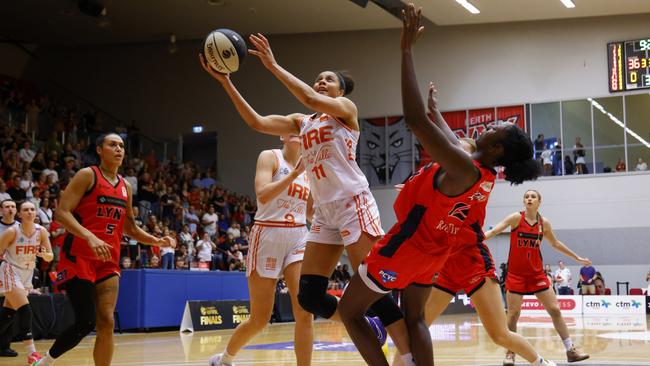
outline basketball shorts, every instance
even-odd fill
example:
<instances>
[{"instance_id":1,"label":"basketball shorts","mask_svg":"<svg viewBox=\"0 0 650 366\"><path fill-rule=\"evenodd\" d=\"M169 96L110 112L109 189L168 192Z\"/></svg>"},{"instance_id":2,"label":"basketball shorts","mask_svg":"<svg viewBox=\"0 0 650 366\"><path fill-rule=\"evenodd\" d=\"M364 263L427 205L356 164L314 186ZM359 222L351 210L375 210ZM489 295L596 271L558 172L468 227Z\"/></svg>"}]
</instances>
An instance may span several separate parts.
<instances>
[{"instance_id":1,"label":"basketball shorts","mask_svg":"<svg viewBox=\"0 0 650 366\"><path fill-rule=\"evenodd\" d=\"M57 282L57 287L72 279L77 278L81 280L85 280L96 284L115 276L120 276L121 272L117 258L107 261L102 261L97 259L77 257L72 261L66 253L62 250L60 257L60 261L58 265Z\"/></svg>"},{"instance_id":2,"label":"basketball shorts","mask_svg":"<svg viewBox=\"0 0 650 366\"><path fill-rule=\"evenodd\" d=\"M327 203L316 207L312 221L311 229L307 236L306 241L324 244L342 244L346 246L357 242L363 231L374 237L380 237L384 235L380 219L378 208L374 198L370 191L365 191L355 196Z\"/></svg>"},{"instance_id":3,"label":"basketball shorts","mask_svg":"<svg viewBox=\"0 0 650 366\"><path fill-rule=\"evenodd\" d=\"M549 289L551 285L550 281L544 272L521 275L508 272L505 285L507 291L517 294L528 295L543 291Z\"/></svg>"},{"instance_id":4,"label":"basketball shorts","mask_svg":"<svg viewBox=\"0 0 650 366\"><path fill-rule=\"evenodd\" d=\"M394 289L403 289L410 285L423 286L428 287L433 286L435 277L448 258L450 251L448 250L437 255L432 255L425 253L408 242L402 243L399 248L390 258L379 254L379 250L386 244L381 241L375 245L359 267L359 273L360 277L369 288L374 291L380 293L387 293Z\"/></svg>"},{"instance_id":5,"label":"basketball shorts","mask_svg":"<svg viewBox=\"0 0 650 366\"><path fill-rule=\"evenodd\" d=\"M32 269L24 269L13 265L5 261L0 264L0 294L11 291L16 288L28 291L33 288L32 281L34 270Z\"/></svg>"},{"instance_id":6,"label":"basketball shorts","mask_svg":"<svg viewBox=\"0 0 650 366\"><path fill-rule=\"evenodd\" d=\"M297 227L272 227L256 224L251 229L249 238L250 242L249 251L246 260L247 277L251 275L252 271L256 271L261 277L268 278L279 278L286 267L293 263L303 260L306 243L307 228L305 226Z\"/></svg>"},{"instance_id":7,"label":"basketball shorts","mask_svg":"<svg viewBox=\"0 0 650 366\"><path fill-rule=\"evenodd\" d=\"M454 295L462 289L466 295L470 296L482 287L485 283L487 279L497 279L493 260L490 252L486 245L482 243L475 245L468 245L452 254L447 260L439 273L433 286L452 295Z\"/></svg>"}]
</instances>

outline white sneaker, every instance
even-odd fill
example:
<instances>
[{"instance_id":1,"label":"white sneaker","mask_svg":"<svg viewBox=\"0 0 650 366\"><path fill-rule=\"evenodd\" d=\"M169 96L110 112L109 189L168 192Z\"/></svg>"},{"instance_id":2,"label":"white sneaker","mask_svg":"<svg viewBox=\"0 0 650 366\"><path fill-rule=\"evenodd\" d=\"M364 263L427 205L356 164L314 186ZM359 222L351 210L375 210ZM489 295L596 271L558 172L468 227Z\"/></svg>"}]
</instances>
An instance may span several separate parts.
<instances>
[{"instance_id":1,"label":"white sneaker","mask_svg":"<svg viewBox=\"0 0 650 366\"><path fill-rule=\"evenodd\" d=\"M226 364L221 362L222 356L222 354L214 354L209 360L209 366L235 366L235 364L234 363L230 364Z\"/></svg>"},{"instance_id":2,"label":"white sneaker","mask_svg":"<svg viewBox=\"0 0 650 366\"><path fill-rule=\"evenodd\" d=\"M507 352L502 364L504 366L514 366L515 364L515 354L509 351Z\"/></svg>"},{"instance_id":3,"label":"white sneaker","mask_svg":"<svg viewBox=\"0 0 650 366\"><path fill-rule=\"evenodd\" d=\"M544 359L544 361L542 365L545 366L556 366L558 365L554 362L550 360Z\"/></svg>"}]
</instances>

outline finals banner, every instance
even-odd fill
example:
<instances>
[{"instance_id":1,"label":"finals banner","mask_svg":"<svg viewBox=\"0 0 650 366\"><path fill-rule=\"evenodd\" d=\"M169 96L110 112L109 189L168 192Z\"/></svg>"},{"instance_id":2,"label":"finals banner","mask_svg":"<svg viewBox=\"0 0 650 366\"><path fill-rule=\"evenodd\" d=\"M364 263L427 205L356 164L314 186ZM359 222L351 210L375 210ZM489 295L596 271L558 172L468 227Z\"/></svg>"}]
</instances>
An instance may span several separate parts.
<instances>
[{"instance_id":1,"label":"finals banner","mask_svg":"<svg viewBox=\"0 0 650 366\"><path fill-rule=\"evenodd\" d=\"M180 330L182 332L189 331L189 332L209 330L228 329L234 329L239 324L246 320L250 317L250 306L249 301L234 300L228 301L187 301L182 320Z\"/></svg>"}]
</instances>

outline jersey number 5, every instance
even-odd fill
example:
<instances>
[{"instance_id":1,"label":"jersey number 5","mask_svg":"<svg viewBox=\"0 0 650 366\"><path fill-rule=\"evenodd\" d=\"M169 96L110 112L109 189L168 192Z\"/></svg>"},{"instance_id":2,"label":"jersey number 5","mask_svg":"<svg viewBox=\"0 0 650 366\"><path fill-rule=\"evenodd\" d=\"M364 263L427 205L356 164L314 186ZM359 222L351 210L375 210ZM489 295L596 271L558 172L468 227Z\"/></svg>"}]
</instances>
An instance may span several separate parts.
<instances>
[{"instance_id":1,"label":"jersey number 5","mask_svg":"<svg viewBox=\"0 0 650 366\"><path fill-rule=\"evenodd\" d=\"M106 229L106 234L111 235L113 235L116 225L114 224L107 224Z\"/></svg>"}]
</instances>

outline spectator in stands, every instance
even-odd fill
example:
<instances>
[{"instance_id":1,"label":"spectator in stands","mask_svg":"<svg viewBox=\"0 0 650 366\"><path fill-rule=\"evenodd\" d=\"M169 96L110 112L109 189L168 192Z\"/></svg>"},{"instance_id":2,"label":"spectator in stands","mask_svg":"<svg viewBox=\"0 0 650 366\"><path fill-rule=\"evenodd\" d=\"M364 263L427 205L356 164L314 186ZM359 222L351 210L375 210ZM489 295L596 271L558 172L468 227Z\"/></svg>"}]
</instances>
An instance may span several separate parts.
<instances>
[{"instance_id":1,"label":"spectator in stands","mask_svg":"<svg viewBox=\"0 0 650 366\"><path fill-rule=\"evenodd\" d=\"M581 137L577 136L575 140L575 144L573 148L573 154L575 165L575 174L586 174L588 173L586 165L585 156L585 152L584 147L581 142Z\"/></svg>"},{"instance_id":2,"label":"spectator in stands","mask_svg":"<svg viewBox=\"0 0 650 366\"><path fill-rule=\"evenodd\" d=\"M594 281L596 295L606 295L606 287L604 279L602 277L598 276Z\"/></svg>"},{"instance_id":3,"label":"spectator in stands","mask_svg":"<svg viewBox=\"0 0 650 366\"><path fill-rule=\"evenodd\" d=\"M38 151L40 152L37 152L35 158L31 161L30 166L30 168L34 176L40 177L44 169L46 169L47 165L45 159L44 154L42 151Z\"/></svg>"},{"instance_id":4,"label":"spectator in stands","mask_svg":"<svg viewBox=\"0 0 650 366\"><path fill-rule=\"evenodd\" d=\"M648 166L646 162L640 157L639 156L635 169L635 171L646 171L648 168Z\"/></svg>"},{"instance_id":5,"label":"spectator in stands","mask_svg":"<svg viewBox=\"0 0 650 366\"><path fill-rule=\"evenodd\" d=\"M540 158L542 152L546 149L544 136L543 134L539 134L534 142L535 152L535 158L538 159Z\"/></svg>"},{"instance_id":6,"label":"spectator in stands","mask_svg":"<svg viewBox=\"0 0 650 366\"><path fill-rule=\"evenodd\" d=\"M231 223L231 227L227 229L226 234L228 235L232 235L232 238L235 240L241 237L241 233L240 226L234 219Z\"/></svg>"},{"instance_id":7,"label":"spectator in stands","mask_svg":"<svg viewBox=\"0 0 650 366\"><path fill-rule=\"evenodd\" d=\"M6 182L5 184L4 180L0 179L0 202L5 201L3 200L11 199L11 195L6 191L7 189Z\"/></svg>"},{"instance_id":8,"label":"spectator in stands","mask_svg":"<svg viewBox=\"0 0 650 366\"><path fill-rule=\"evenodd\" d=\"M179 233L178 237L178 241L181 246L185 246L186 250L187 248L187 253L190 259L194 254L194 240L193 236L190 232L189 226L186 224L187 225L183 225L182 231Z\"/></svg>"},{"instance_id":9,"label":"spectator in stands","mask_svg":"<svg viewBox=\"0 0 650 366\"><path fill-rule=\"evenodd\" d=\"M590 265L581 267L580 271L581 283L580 281L581 293L583 295L595 295L596 291L594 281L597 277L597 273L595 268Z\"/></svg>"},{"instance_id":10,"label":"spectator in stands","mask_svg":"<svg viewBox=\"0 0 650 366\"><path fill-rule=\"evenodd\" d=\"M553 150L549 149L544 149L546 150L543 150L540 156L543 166L543 170L544 176L548 176L552 175L553 167L552 162Z\"/></svg>"},{"instance_id":11,"label":"spectator in stands","mask_svg":"<svg viewBox=\"0 0 650 366\"><path fill-rule=\"evenodd\" d=\"M176 261L175 266L177 270L185 270L189 269L189 264L187 260L182 257L176 257Z\"/></svg>"},{"instance_id":12,"label":"spectator in stands","mask_svg":"<svg viewBox=\"0 0 650 366\"><path fill-rule=\"evenodd\" d=\"M553 175L560 176L562 175L562 153L563 153L561 144L561 140L558 138L557 142L554 147L553 160Z\"/></svg>"},{"instance_id":13,"label":"spectator in stands","mask_svg":"<svg viewBox=\"0 0 650 366\"><path fill-rule=\"evenodd\" d=\"M544 272L549 281L549 282L551 285L551 290L552 288L554 292L557 293L555 286L555 282L553 276L552 270L550 264L545 264L544 267Z\"/></svg>"},{"instance_id":14,"label":"spectator in stands","mask_svg":"<svg viewBox=\"0 0 650 366\"><path fill-rule=\"evenodd\" d=\"M53 216L53 212L50 206L50 202L49 198L43 198L41 200L37 214L40 219L40 224L49 230L52 220Z\"/></svg>"},{"instance_id":15,"label":"spectator in stands","mask_svg":"<svg viewBox=\"0 0 650 366\"><path fill-rule=\"evenodd\" d=\"M20 150L18 154L21 161L28 163L28 164L31 163L34 158L36 153L30 148L31 145L29 141L25 141L23 144L23 148Z\"/></svg>"},{"instance_id":16,"label":"spectator in stands","mask_svg":"<svg viewBox=\"0 0 650 366\"><path fill-rule=\"evenodd\" d=\"M23 189L19 188L21 187L21 179L20 175L16 174L13 178L12 181L12 185L7 191L13 200L17 201L21 201L26 199L26 193Z\"/></svg>"},{"instance_id":17,"label":"spectator in stands","mask_svg":"<svg viewBox=\"0 0 650 366\"><path fill-rule=\"evenodd\" d=\"M174 264L175 248L171 247L160 247L160 253L162 261L161 269L174 269ZM162 232L162 236L165 237L170 235L169 229L165 227Z\"/></svg>"},{"instance_id":18,"label":"spectator in stands","mask_svg":"<svg viewBox=\"0 0 650 366\"><path fill-rule=\"evenodd\" d=\"M555 272L553 276L554 280L558 287L558 295L570 295L571 291L571 272L569 268L565 266L565 263L561 260L559 260L558 263L559 268Z\"/></svg>"},{"instance_id":19,"label":"spectator in stands","mask_svg":"<svg viewBox=\"0 0 650 366\"><path fill-rule=\"evenodd\" d=\"M571 156L566 155L564 161L565 175L573 175L574 171L574 166L573 162L570 157Z\"/></svg>"},{"instance_id":20,"label":"spectator in stands","mask_svg":"<svg viewBox=\"0 0 650 366\"><path fill-rule=\"evenodd\" d=\"M130 257L129 257L126 256L121 259L120 265L122 269L131 269L132 264L131 261Z\"/></svg>"},{"instance_id":21,"label":"spectator in stands","mask_svg":"<svg viewBox=\"0 0 650 366\"><path fill-rule=\"evenodd\" d=\"M212 252L216 249L216 245L210 240L210 236L206 231L201 239L196 244L197 256L199 263L211 263L213 256Z\"/></svg>"},{"instance_id":22,"label":"spectator in stands","mask_svg":"<svg viewBox=\"0 0 650 366\"><path fill-rule=\"evenodd\" d=\"M158 256L154 254L154 255L151 256L149 263L149 268L154 269L159 269L160 267L160 260Z\"/></svg>"},{"instance_id":23,"label":"spectator in stands","mask_svg":"<svg viewBox=\"0 0 650 366\"><path fill-rule=\"evenodd\" d=\"M226 218L224 214L219 214L218 228L220 236L221 235L226 235L228 228L229 230L229 225Z\"/></svg>"},{"instance_id":24,"label":"spectator in stands","mask_svg":"<svg viewBox=\"0 0 650 366\"><path fill-rule=\"evenodd\" d=\"M61 187L65 188L70 180L74 176L76 172L75 167L75 159L71 157L67 157L64 162L64 167L62 171L61 172L60 179L60 183Z\"/></svg>"},{"instance_id":25,"label":"spectator in stands","mask_svg":"<svg viewBox=\"0 0 650 366\"><path fill-rule=\"evenodd\" d=\"M58 173L56 169L56 160L49 160L47 163L47 168L43 170L43 174L44 173L49 176L52 176L52 183L56 183L59 181L59 177Z\"/></svg>"},{"instance_id":26,"label":"spectator in stands","mask_svg":"<svg viewBox=\"0 0 650 366\"><path fill-rule=\"evenodd\" d=\"M219 220L219 216L215 212L214 206L210 206L207 213L202 216L202 221L204 232L208 234L212 240L216 240L217 228L217 221Z\"/></svg>"},{"instance_id":27,"label":"spectator in stands","mask_svg":"<svg viewBox=\"0 0 650 366\"><path fill-rule=\"evenodd\" d=\"M137 197L138 193L138 180L136 176L135 177L135 172L133 168L128 168L124 177L124 179L130 183L132 188L132 193L134 197Z\"/></svg>"},{"instance_id":28,"label":"spectator in stands","mask_svg":"<svg viewBox=\"0 0 650 366\"><path fill-rule=\"evenodd\" d=\"M626 165L622 158L619 158L617 163L615 167L616 172L625 172L626 170Z\"/></svg>"},{"instance_id":29,"label":"spectator in stands","mask_svg":"<svg viewBox=\"0 0 650 366\"><path fill-rule=\"evenodd\" d=\"M188 210L185 214L184 218L188 225L190 234L193 236L197 235L197 231L200 221L196 213L196 209L194 207L190 206L189 206Z\"/></svg>"}]
</instances>

